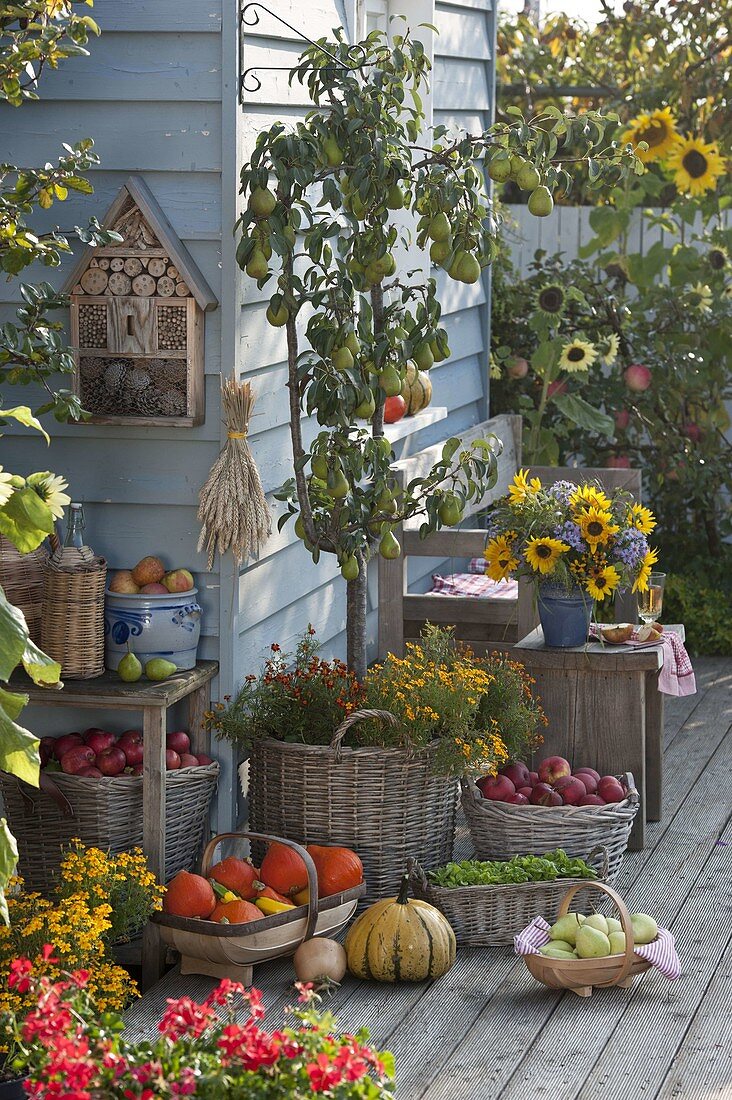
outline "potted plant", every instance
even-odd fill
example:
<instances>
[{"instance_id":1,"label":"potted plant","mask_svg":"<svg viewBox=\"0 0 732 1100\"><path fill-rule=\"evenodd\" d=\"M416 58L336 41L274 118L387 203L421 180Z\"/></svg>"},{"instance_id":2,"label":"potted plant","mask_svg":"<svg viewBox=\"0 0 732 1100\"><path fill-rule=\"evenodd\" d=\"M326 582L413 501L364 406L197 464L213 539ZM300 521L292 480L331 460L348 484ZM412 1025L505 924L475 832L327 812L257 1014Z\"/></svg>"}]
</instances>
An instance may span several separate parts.
<instances>
[{"instance_id":1,"label":"potted plant","mask_svg":"<svg viewBox=\"0 0 732 1100\"><path fill-rule=\"evenodd\" d=\"M538 478L529 478L527 470L518 471L506 496L496 504L489 519L489 539L485 552L488 576L498 581L512 576L525 576L536 586L539 615L547 645L561 647L582 646L586 641L595 601L605 602L623 585L635 592L646 590L652 568L659 556L646 539L656 525L654 515L621 489L607 496L597 484L586 482L578 486L562 480L544 488Z\"/></svg>"},{"instance_id":2,"label":"potted plant","mask_svg":"<svg viewBox=\"0 0 732 1100\"><path fill-rule=\"evenodd\" d=\"M455 644L451 631L429 628L419 644L409 644L404 658L389 655L383 664L372 666L361 683L343 662L321 660L312 626L299 644L292 662L276 643L260 677L250 676L234 700L210 712L210 725L249 755L249 821L254 831L275 833L300 842L335 843L355 849L363 861L368 901L395 892L408 857L414 856L427 868L446 862L452 855L459 776L494 771L509 758L519 758L539 742L535 733L544 715L530 693L530 681L521 666L501 655L479 658Z\"/></svg>"}]
</instances>

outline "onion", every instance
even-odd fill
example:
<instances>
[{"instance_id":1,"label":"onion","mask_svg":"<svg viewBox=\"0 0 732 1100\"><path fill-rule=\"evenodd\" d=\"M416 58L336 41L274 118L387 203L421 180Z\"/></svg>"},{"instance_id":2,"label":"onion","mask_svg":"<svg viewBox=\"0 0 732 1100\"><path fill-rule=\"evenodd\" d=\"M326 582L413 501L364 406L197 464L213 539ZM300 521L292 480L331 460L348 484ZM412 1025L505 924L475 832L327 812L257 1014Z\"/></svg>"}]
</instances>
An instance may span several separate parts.
<instances>
[{"instance_id":1,"label":"onion","mask_svg":"<svg viewBox=\"0 0 732 1100\"><path fill-rule=\"evenodd\" d=\"M326 989L341 982L347 970L347 958L345 950L341 944L334 940L320 937L314 937L301 943L293 957L293 962L297 980L301 982L312 982L317 989Z\"/></svg>"}]
</instances>

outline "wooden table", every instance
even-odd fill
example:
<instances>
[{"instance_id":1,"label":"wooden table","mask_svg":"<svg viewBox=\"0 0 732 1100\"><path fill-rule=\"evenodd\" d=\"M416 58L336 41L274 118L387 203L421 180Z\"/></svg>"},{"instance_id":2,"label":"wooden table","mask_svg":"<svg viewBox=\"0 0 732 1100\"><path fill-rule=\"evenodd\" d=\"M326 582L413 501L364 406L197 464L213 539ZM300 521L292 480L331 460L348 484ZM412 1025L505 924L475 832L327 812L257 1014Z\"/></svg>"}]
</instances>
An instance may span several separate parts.
<instances>
[{"instance_id":1,"label":"wooden table","mask_svg":"<svg viewBox=\"0 0 732 1100\"><path fill-rule=\"evenodd\" d=\"M182 700L187 700L188 721L193 753L206 751L209 739L203 723L204 714L210 708L210 683L219 670L217 661L199 661L194 669L182 671L162 682L139 681L135 683L123 683L115 672L106 671L102 676L82 681L67 681L61 690L37 687L22 673L13 676L10 687L29 695L29 705L134 711L143 714L143 849L150 868L162 883L165 874L166 770L167 709ZM155 925L148 922L143 933L142 956L142 988L148 988L162 975L165 949Z\"/></svg>"},{"instance_id":2,"label":"wooden table","mask_svg":"<svg viewBox=\"0 0 732 1100\"><path fill-rule=\"evenodd\" d=\"M662 779L662 735L664 715L664 696L658 689L658 677L663 661L663 645L639 648L606 645L601 652L589 647L563 648L546 647L540 626L516 644L516 656L536 680L536 690L548 719L541 756L558 755L568 758L575 766L589 765L604 774L631 771L642 802L629 839L629 850L639 850L645 845L645 820L658 821L661 817ZM684 635L683 625L670 625L666 629Z\"/></svg>"}]
</instances>

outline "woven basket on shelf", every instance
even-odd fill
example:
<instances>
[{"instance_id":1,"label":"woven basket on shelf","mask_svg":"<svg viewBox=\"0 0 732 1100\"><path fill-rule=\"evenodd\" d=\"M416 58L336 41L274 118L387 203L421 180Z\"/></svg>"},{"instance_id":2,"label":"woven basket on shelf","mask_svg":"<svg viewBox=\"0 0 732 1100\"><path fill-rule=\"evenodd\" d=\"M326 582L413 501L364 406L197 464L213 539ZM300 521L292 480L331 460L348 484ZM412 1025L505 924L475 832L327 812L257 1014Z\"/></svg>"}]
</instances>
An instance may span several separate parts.
<instances>
[{"instance_id":1,"label":"woven basket on shelf","mask_svg":"<svg viewBox=\"0 0 732 1100\"><path fill-rule=\"evenodd\" d=\"M618 875L640 800L631 772L617 776L629 794L622 802L600 806L563 806L551 807L511 804L484 798L472 780L462 781L462 805L478 859L503 860L518 854L541 854L561 848L569 855L586 859L594 848L601 845L608 850L608 868L606 881L612 883Z\"/></svg>"},{"instance_id":2,"label":"woven basket on shelf","mask_svg":"<svg viewBox=\"0 0 732 1100\"><path fill-rule=\"evenodd\" d=\"M267 738L254 742L249 762L249 822L253 831L274 833L302 843L335 844L353 848L363 861L367 892L361 900L367 903L396 892L409 856L414 856L429 868L446 862L452 857L458 795L457 780L433 774L430 751L411 752L401 749L343 748L342 739L353 723L370 717L395 722L389 712L362 710L353 712L337 730L329 747L294 744Z\"/></svg>"},{"instance_id":3,"label":"woven basket on shelf","mask_svg":"<svg viewBox=\"0 0 732 1100\"><path fill-rule=\"evenodd\" d=\"M55 883L63 848L76 836L84 843L115 853L143 845L143 778L133 776L89 778L59 773L42 773L42 789L36 789L5 773L0 772L0 787L9 824L18 844L19 870L27 889L48 894ZM219 764L212 764L166 772L166 882L182 869L193 870L198 857L211 801L219 775Z\"/></svg>"},{"instance_id":4,"label":"woven basket on shelf","mask_svg":"<svg viewBox=\"0 0 732 1100\"><path fill-rule=\"evenodd\" d=\"M588 857L587 861L599 875L597 880L565 878L549 882L534 882L449 888L440 887L431 882L419 863L415 863L412 872L412 882L415 896L431 904L440 910L452 926L458 943L478 947L506 946L513 943L514 936L524 928L539 914L552 922L556 911L568 888L575 884L578 889L606 881L608 852L606 848L598 846Z\"/></svg>"},{"instance_id":5,"label":"woven basket on shelf","mask_svg":"<svg viewBox=\"0 0 732 1100\"><path fill-rule=\"evenodd\" d=\"M21 554L9 539L0 534L0 583L9 602L20 609L24 614L31 638L36 644L40 645L40 633L44 592L45 574L49 559L49 552L44 544L29 554Z\"/></svg>"},{"instance_id":6,"label":"woven basket on shelf","mask_svg":"<svg viewBox=\"0 0 732 1100\"><path fill-rule=\"evenodd\" d=\"M104 673L104 607L107 566L104 559L82 551L72 551L72 556L65 550L53 555L47 570L41 629L41 647L48 656L61 663L61 679L90 679Z\"/></svg>"}]
</instances>

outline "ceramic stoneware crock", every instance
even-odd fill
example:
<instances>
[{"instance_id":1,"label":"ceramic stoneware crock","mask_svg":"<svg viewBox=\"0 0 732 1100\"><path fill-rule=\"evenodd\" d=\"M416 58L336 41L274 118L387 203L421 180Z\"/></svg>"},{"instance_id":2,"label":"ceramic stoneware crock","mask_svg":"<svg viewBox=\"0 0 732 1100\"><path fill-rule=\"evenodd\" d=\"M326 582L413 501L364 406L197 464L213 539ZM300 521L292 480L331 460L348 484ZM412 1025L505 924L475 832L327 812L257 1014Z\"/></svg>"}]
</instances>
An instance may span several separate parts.
<instances>
[{"instance_id":1,"label":"ceramic stoneware crock","mask_svg":"<svg viewBox=\"0 0 732 1100\"><path fill-rule=\"evenodd\" d=\"M198 589L194 588L184 593L163 595L125 594L107 591L105 602L105 661L107 669L116 670L121 659L130 649L143 664L154 658L161 657L173 662L178 669L185 670L195 667L201 624L201 609L196 599Z\"/></svg>"}]
</instances>

